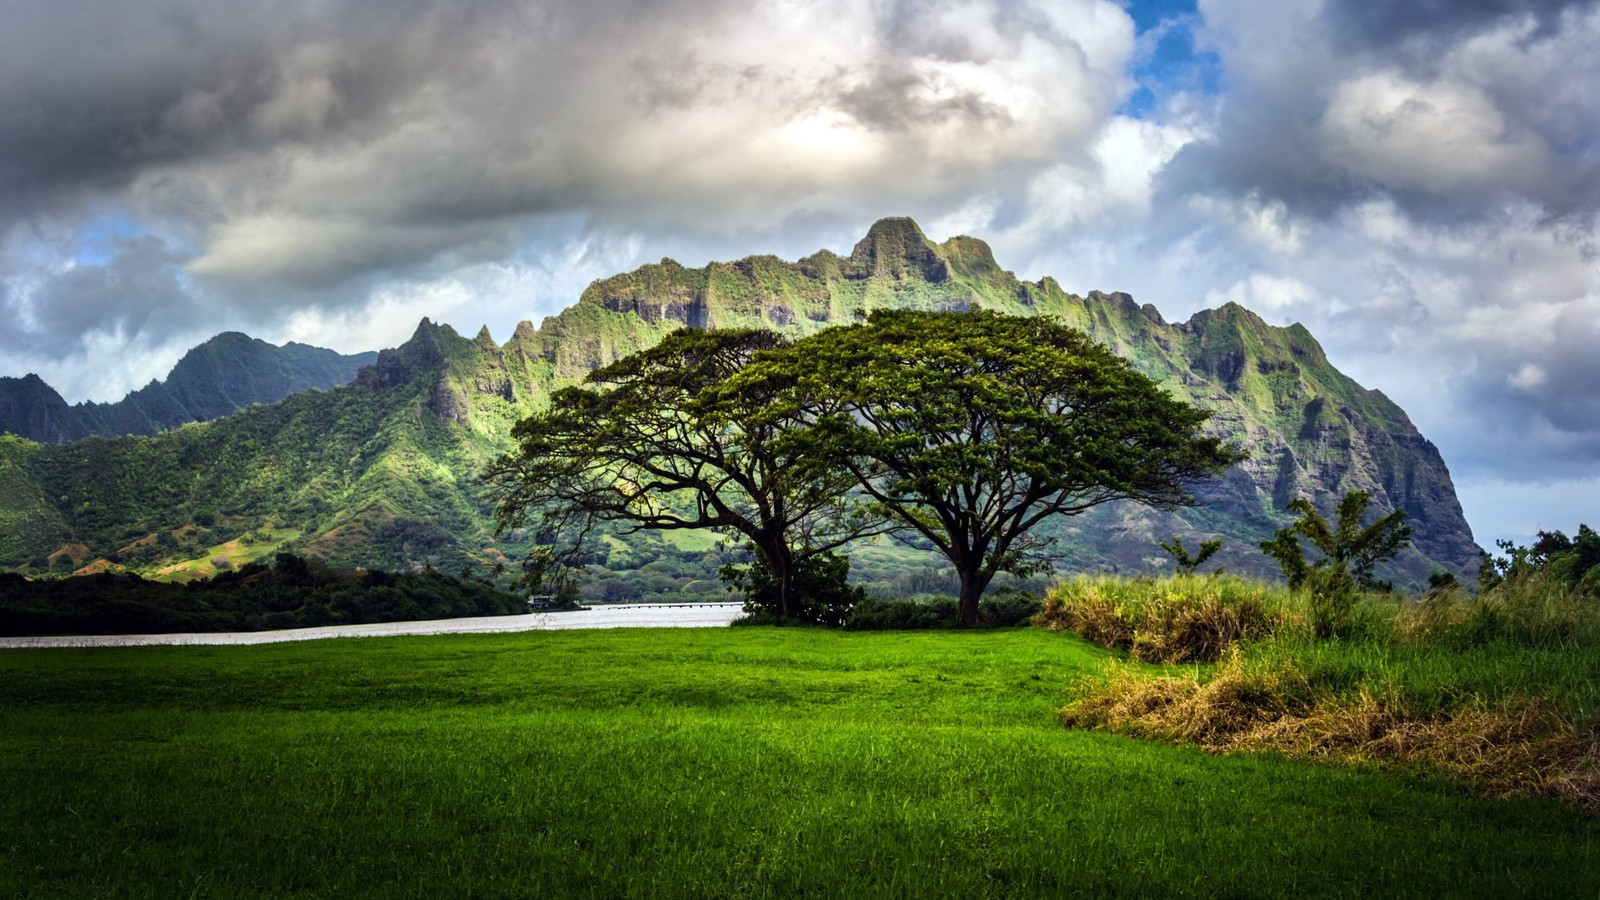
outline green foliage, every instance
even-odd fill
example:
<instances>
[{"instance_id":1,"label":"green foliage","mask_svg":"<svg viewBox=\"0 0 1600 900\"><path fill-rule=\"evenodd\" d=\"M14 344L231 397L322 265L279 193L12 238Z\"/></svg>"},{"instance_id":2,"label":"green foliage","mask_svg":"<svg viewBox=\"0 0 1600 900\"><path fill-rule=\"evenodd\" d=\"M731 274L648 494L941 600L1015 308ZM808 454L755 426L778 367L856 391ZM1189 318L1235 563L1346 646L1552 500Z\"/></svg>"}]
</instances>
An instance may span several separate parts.
<instances>
[{"instance_id":1,"label":"green foliage","mask_svg":"<svg viewBox=\"0 0 1600 900\"><path fill-rule=\"evenodd\" d=\"M1184 546L1180 536L1174 536L1170 542L1163 542L1158 545L1175 558L1177 575L1191 575L1221 549L1223 545L1222 538L1203 541L1197 554L1192 556Z\"/></svg>"},{"instance_id":2,"label":"green foliage","mask_svg":"<svg viewBox=\"0 0 1600 900\"><path fill-rule=\"evenodd\" d=\"M1484 589L1494 588L1504 582L1542 574L1586 595L1600 599L1600 534L1586 524L1580 524L1576 539L1570 539L1561 531L1539 531L1533 544L1524 548L1509 540L1499 540L1495 543L1507 555L1495 558L1485 552L1479 572L1480 587Z\"/></svg>"},{"instance_id":3,"label":"green foliage","mask_svg":"<svg viewBox=\"0 0 1600 900\"><path fill-rule=\"evenodd\" d=\"M1301 587L1315 570L1326 572L1330 584L1352 582L1352 588L1373 589L1379 586L1374 575L1375 565L1396 555L1410 542L1412 530L1405 522L1406 512L1397 509L1366 526L1362 525L1371 497L1366 491L1351 491L1342 498L1337 507L1335 524L1331 526L1318 510L1306 499L1298 498L1288 503L1288 509L1301 515L1291 526L1278 530L1272 540L1260 543L1262 550L1279 564L1291 587ZM1305 538L1323 556L1315 562L1307 562L1299 538Z\"/></svg>"},{"instance_id":4,"label":"green foliage","mask_svg":"<svg viewBox=\"0 0 1600 900\"><path fill-rule=\"evenodd\" d=\"M936 597L923 600L887 600L870 598L858 603L844 625L847 630L860 631L945 629L957 627L959 607L957 600L951 597Z\"/></svg>"},{"instance_id":5,"label":"green foliage","mask_svg":"<svg viewBox=\"0 0 1600 900\"><path fill-rule=\"evenodd\" d=\"M850 562L848 557L825 552L805 556L796 563L793 575L792 613L785 611L779 584L764 559L759 556L748 565L727 564L721 571L720 577L732 590L744 594L744 614L757 619L785 618L831 626L843 625L854 606L865 599L865 590L848 585Z\"/></svg>"},{"instance_id":6,"label":"green foliage","mask_svg":"<svg viewBox=\"0 0 1600 900\"><path fill-rule=\"evenodd\" d=\"M844 623L845 628L852 631L919 630L965 627L959 622L959 603L954 597L934 596L920 599L897 599L867 598L858 603ZM1011 627L1025 624L1043 608L1040 600L1031 593L1007 588L994 591L980 602L976 626L987 628Z\"/></svg>"},{"instance_id":7,"label":"green foliage","mask_svg":"<svg viewBox=\"0 0 1600 900\"><path fill-rule=\"evenodd\" d=\"M1028 591L1009 588L1000 588L985 596L979 605L978 625L990 627L1008 627L1026 624L1043 609L1043 604L1039 597Z\"/></svg>"},{"instance_id":8,"label":"green foliage","mask_svg":"<svg viewBox=\"0 0 1600 900\"><path fill-rule=\"evenodd\" d=\"M148 581L133 573L106 573L32 582L16 574L0 573L0 635L245 631L454 617L526 613L525 600L478 582L452 579L432 570L419 574L340 570L287 553L277 553L271 565L252 563L183 585Z\"/></svg>"},{"instance_id":9,"label":"green foliage","mask_svg":"<svg viewBox=\"0 0 1600 900\"><path fill-rule=\"evenodd\" d=\"M512 432L520 447L492 464L485 475L498 502L497 521L501 532L533 522L537 530L562 544L548 550L548 562L560 566L584 551L584 540L600 521L622 522L630 530L707 529L744 536L760 559L779 614L803 619L840 617L805 606L810 601L832 606L836 599L806 601L798 580L807 561L877 527L873 517L860 515L847 493L852 480L843 468L789 439L804 424L797 416L771 412L776 385L726 390L724 385L758 353L785 346L788 341L770 331L683 329L665 337L658 345L592 372L586 385L557 392L548 410L521 421ZM822 579L835 563L819 560L804 577Z\"/></svg>"},{"instance_id":10,"label":"green foliage","mask_svg":"<svg viewBox=\"0 0 1600 900\"><path fill-rule=\"evenodd\" d=\"M1053 516L1076 514L1112 500L1132 500L1167 509L1194 503L1187 488L1244 456L1200 432L1209 414L1170 397L1134 367L1080 333L1044 317L1010 317L982 311L934 313L875 311L865 324L832 328L768 354L731 380L726 392L770 397L767 405L748 407L768 421L800 419L813 426L787 435L803 457L840 461L856 476L858 487L906 530L929 542L950 560L960 582L960 621L975 624L979 600L997 572L1027 575L1048 567L1034 529Z\"/></svg>"}]
</instances>

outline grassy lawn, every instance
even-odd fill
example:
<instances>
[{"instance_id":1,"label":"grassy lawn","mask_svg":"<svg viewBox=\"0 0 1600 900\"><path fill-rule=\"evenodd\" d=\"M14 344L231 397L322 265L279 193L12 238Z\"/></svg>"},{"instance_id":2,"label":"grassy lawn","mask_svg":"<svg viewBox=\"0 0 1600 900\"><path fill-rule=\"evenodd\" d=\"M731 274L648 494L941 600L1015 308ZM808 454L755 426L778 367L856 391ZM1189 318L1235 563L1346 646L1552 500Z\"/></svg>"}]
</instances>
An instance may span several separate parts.
<instances>
[{"instance_id":1,"label":"grassy lawn","mask_svg":"<svg viewBox=\"0 0 1600 900\"><path fill-rule=\"evenodd\" d=\"M1038 631L867 633L753 629L585 631L331 641L251 647L4 651L0 661L0 896L697 896L1537 896L1600 895L1600 820L1550 800L1481 800L1455 784L1257 756L1230 757L1062 728L1055 717L1081 675L1098 671L1112 655L1072 637Z\"/></svg>"}]
</instances>

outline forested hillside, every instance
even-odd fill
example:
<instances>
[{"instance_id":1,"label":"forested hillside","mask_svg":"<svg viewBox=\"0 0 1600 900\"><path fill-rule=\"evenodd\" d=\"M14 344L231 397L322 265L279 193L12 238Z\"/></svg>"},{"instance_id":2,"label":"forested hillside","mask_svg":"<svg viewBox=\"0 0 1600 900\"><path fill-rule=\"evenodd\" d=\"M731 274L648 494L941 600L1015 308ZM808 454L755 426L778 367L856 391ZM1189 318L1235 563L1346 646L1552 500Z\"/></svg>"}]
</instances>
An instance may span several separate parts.
<instances>
[{"instance_id":1,"label":"forested hillside","mask_svg":"<svg viewBox=\"0 0 1600 900\"><path fill-rule=\"evenodd\" d=\"M1174 324L1124 294L1068 295L1053 278L1024 282L997 265L986 243L967 236L933 244L909 218L879 221L847 257L826 250L792 263L765 255L691 270L668 260L591 284L577 303L537 327L526 321L501 345L484 329L471 339L424 319L406 345L383 352L346 387L307 393L147 438L95 438L53 447L12 437L0 439L0 565L55 572L130 567L154 577L187 578L286 549L339 564L514 572L527 535L493 536L491 509L478 477L487 461L509 447L510 425L544 403L550 392L681 327L764 326L796 335L860 318L873 308L990 309L1013 314L1056 316L1102 341L1180 398L1215 411L1211 426L1249 451L1251 458L1203 490L1201 507L1168 513L1121 504L1053 523L1059 570L1143 572L1171 564L1156 544L1174 535L1225 540L1218 561L1234 572L1276 573L1256 545L1287 520L1283 504L1300 495L1327 509L1348 490L1368 490L1376 510L1405 509L1415 527L1415 545L1389 574L1414 584L1438 567L1464 575L1476 570L1478 554L1439 452L1381 392L1364 389L1336 370L1304 327L1277 328L1232 304ZM711 535L604 537L591 555L590 598L615 599L721 590L714 573L729 552ZM927 554L882 542L852 550L856 575L890 594L950 589Z\"/></svg>"}]
</instances>

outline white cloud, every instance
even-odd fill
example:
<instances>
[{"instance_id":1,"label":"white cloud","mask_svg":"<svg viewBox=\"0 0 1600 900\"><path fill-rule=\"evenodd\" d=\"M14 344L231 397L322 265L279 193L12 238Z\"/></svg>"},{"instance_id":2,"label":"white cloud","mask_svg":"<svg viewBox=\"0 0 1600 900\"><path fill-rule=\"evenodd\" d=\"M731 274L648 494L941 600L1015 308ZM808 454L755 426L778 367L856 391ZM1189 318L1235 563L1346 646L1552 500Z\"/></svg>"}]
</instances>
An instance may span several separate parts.
<instances>
[{"instance_id":1,"label":"white cloud","mask_svg":"<svg viewBox=\"0 0 1600 900\"><path fill-rule=\"evenodd\" d=\"M1273 316L1277 311L1307 306L1318 302L1318 293L1305 283L1293 278L1257 273L1220 291L1213 290L1207 293L1206 306L1214 307L1233 302L1266 316Z\"/></svg>"},{"instance_id":2,"label":"white cloud","mask_svg":"<svg viewBox=\"0 0 1600 900\"><path fill-rule=\"evenodd\" d=\"M1521 185L1547 171L1546 152L1536 136L1512 133L1507 119L1487 93L1469 85L1448 81L1416 82L1393 70L1363 75L1338 86L1316 129L1319 143L1331 166L1391 188L1443 192L1501 184Z\"/></svg>"}]
</instances>

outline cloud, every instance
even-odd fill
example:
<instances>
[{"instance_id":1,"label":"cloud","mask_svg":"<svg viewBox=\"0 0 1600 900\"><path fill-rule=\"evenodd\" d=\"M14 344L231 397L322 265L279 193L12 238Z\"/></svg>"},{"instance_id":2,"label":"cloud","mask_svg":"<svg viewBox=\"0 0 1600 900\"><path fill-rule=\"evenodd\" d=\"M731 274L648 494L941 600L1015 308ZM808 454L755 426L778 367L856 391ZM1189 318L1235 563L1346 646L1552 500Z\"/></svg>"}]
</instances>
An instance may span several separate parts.
<instances>
[{"instance_id":1,"label":"cloud","mask_svg":"<svg viewBox=\"0 0 1600 900\"><path fill-rule=\"evenodd\" d=\"M1020 179L1060 158L1080 154L1125 88L1134 39L1127 15L1106 0L1055 3L757 3L409 3L396 8L363 2L293 3L270 16L195 2L173 4L167 16L135 16L116 3L66 16L34 0L24 3L11 46L11 118L0 176L17 218L68 210L94 192L125 193L144 215L181 223L198 249L188 271L199 278L270 279L329 303L339 285L373 276L422 277L505 252L493 233L510 234L526 218L581 210L618 215L644 227L693 222L701 232L729 234L819 214L854 220L889 207L930 209L961 200L1005 172Z\"/></svg>"},{"instance_id":2,"label":"cloud","mask_svg":"<svg viewBox=\"0 0 1600 900\"><path fill-rule=\"evenodd\" d=\"M1353 178L1403 191L1413 190L1436 193L1478 189L1490 185L1504 185L1538 193L1537 179L1551 168L1547 149L1534 136L1508 134L1508 120L1484 90L1468 85L1444 81L1422 84L1389 70L1358 77L1337 86L1315 130L1326 155Z\"/></svg>"},{"instance_id":3,"label":"cloud","mask_svg":"<svg viewBox=\"0 0 1600 900\"><path fill-rule=\"evenodd\" d=\"M1591 472L1600 461L1596 226L1600 210L1600 3L1590 2L1209 0L1177 16L1095 0L860 0L638 3L633 0L286 0L271 7L175 0L155 11L109 0L15 0L0 35L0 301L16 328L0 334L6 368L34 367L78 399L163 373L153 369L223 327L359 350L401 340L421 315L503 333L571 303L587 282L668 254L691 264L767 251L794 258L823 246L846 251L876 217L913 214L936 238L963 231L991 239L1000 260L1026 277L1055 276L1073 290L1127 289L1175 319L1227 299L1247 304L1277 324L1304 321L1342 369L1398 399L1462 477L1530 483ZM83 236L107 217L137 223L90 255ZM122 358L120 375L89 359L90 352Z\"/></svg>"},{"instance_id":4,"label":"cloud","mask_svg":"<svg viewBox=\"0 0 1600 900\"><path fill-rule=\"evenodd\" d=\"M103 265L67 265L55 271L39 274L27 282L10 282L3 301L5 319L13 325L0 334L0 344L10 353L61 355L80 350L87 335L133 334L147 330L170 331L174 323L185 322L194 313L195 301L181 280L181 256L156 236L117 239L114 255Z\"/></svg>"},{"instance_id":5,"label":"cloud","mask_svg":"<svg viewBox=\"0 0 1600 900\"><path fill-rule=\"evenodd\" d=\"M453 286L491 284L497 265L526 274L520 310L501 294L482 314L531 319L570 303L585 282L671 251L695 260L767 249L809 252L823 235L848 242L868 221L890 212L933 218L1005 183L1012 195L1061 159L1083 160L1125 89L1134 39L1130 19L1111 1L907 3L594 2L291 0L270 9L178 0L157 13L100 0L65 11L41 0L13 3L0 44L0 270L8 308L28 317L26 364L19 348L7 364L58 369L93 341L162 348L212 327L246 328L271 340L317 320L339 321L375 342L389 338L372 313L393 308L393 297L456 297ZM118 261L97 267L75 260L73 232L108 208L139 222L162 251L124 250ZM576 251L601 246L636 248L630 257ZM112 282L139 286L140 296L117 301ZM554 266L579 266L556 279L543 276Z\"/></svg>"},{"instance_id":6,"label":"cloud","mask_svg":"<svg viewBox=\"0 0 1600 900\"><path fill-rule=\"evenodd\" d=\"M1546 32L1554 28L1565 12L1592 7L1592 0L1453 0L1449 3L1439 3L1432 0L1347 0L1324 5L1320 12L1320 21L1329 27L1336 42L1342 46L1355 49L1405 49L1422 53L1438 52L1439 46L1471 33L1510 19L1531 21L1539 32Z\"/></svg>"}]
</instances>

